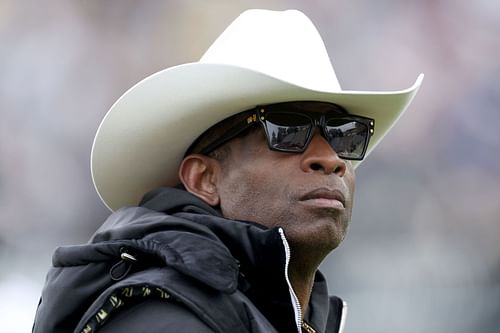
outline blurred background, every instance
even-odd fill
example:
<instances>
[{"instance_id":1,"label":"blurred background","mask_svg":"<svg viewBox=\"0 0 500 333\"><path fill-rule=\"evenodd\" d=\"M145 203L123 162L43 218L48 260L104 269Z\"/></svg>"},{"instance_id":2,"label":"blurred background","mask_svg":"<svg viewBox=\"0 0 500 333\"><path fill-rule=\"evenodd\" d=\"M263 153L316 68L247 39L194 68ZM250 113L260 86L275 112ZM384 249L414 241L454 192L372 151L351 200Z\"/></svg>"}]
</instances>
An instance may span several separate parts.
<instances>
[{"instance_id":1,"label":"blurred background","mask_svg":"<svg viewBox=\"0 0 500 333\"><path fill-rule=\"evenodd\" d=\"M500 332L500 78L500 2L491 0L372 0L160 1L109 0L61 1L0 0L0 321L4 332L29 332L54 247L85 242L109 214L94 191L89 171L89 155L94 134L105 112L122 93L144 77L166 67L197 60L220 33L242 11L248 8L301 9L314 21L322 35L344 90L398 90L410 86L421 71L426 75L421 91L395 128L356 172L358 177L355 209L350 231L343 245L329 256L322 268L328 277L331 292L340 296L350 305L346 333L377 332Z\"/></svg>"}]
</instances>

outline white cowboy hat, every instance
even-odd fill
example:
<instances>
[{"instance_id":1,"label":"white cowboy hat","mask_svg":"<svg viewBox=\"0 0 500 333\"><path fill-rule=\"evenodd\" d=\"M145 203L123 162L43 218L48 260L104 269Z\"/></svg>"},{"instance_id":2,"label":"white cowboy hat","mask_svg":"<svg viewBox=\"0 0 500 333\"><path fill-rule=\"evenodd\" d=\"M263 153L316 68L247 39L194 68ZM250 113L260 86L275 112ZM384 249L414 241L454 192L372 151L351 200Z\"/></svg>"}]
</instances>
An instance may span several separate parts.
<instances>
[{"instance_id":1,"label":"white cowboy hat","mask_svg":"<svg viewBox=\"0 0 500 333\"><path fill-rule=\"evenodd\" d=\"M351 113L375 118L375 132L371 139L366 156L370 153L394 124L409 104L420 86L423 76L419 76L414 85L408 89L390 92L343 91L340 87L323 42L313 23L301 12L294 10L280 12L263 10L248 10L241 14L217 39L199 61L168 68L145 78L127 91L116 101L104 118L97 132L93 145L91 157L91 168L94 185L105 205L112 210L129 205L136 205L147 191L162 186L172 186L178 183L177 171L186 150L199 135L214 124L232 115L260 104L267 104L287 101L310 100L333 102L342 106Z\"/></svg>"}]
</instances>

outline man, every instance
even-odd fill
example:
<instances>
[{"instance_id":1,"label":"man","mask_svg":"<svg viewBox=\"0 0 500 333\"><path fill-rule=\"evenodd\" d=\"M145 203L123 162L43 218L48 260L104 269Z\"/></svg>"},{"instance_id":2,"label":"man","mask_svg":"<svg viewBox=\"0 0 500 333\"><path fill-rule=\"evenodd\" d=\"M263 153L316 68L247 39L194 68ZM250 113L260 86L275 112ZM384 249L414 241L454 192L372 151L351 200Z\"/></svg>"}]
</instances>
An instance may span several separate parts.
<instances>
[{"instance_id":1,"label":"man","mask_svg":"<svg viewBox=\"0 0 500 333\"><path fill-rule=\"evenodd\" d=\"M150 76L133 87L114 104L99 127L92 150L92 169L95 186L104 203L114 212L87 245L58 248L55 254L35 321L34 332L338 332L342 330L346 309L338 297L328 297L325 280L317 269L324 257L339 245L345 236L351 217L355 180L354 169L382 138L406 108L420 86L421 76L410 89L390 93L342 91L317 30L305 15L297 11L276 12L250 9L239 16L212 45L199 62L173 67Z\"/></svg>"}]
</instances>

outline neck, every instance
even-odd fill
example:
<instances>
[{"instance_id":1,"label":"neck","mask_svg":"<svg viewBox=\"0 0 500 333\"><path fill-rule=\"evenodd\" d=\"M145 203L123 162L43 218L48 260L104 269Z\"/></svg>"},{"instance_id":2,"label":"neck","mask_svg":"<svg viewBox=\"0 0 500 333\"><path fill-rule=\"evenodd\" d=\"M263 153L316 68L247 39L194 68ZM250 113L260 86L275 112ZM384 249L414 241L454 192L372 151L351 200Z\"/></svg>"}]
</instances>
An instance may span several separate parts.
<instances>
[{"instance_id":1,"label":"neck","mask_svg":"<svg viewBox=\"0 0 500 333\"><path fill-rule=\"evenodd\" d=\"M290 277L291 283L295 293L301 306L303 315L307 310L308 306L314 281L314 275L310 276L307 276L291 274Z\"/></svg>"},{"instance_id":2,"label":"neck","mask_svg":"<svg viewBox=\"0 0 500 333\"><path fill-rule=\"evenodd\" d=\"M298 299L302 309L303 315L307 310L314 282L315 275L319 265L321 261L316 263L311 261L311 258L306 258L307 260L300 260L300 258L294 257L292 256L289 268L289 275L290 281Z\"/></svg>"}]
</instances>

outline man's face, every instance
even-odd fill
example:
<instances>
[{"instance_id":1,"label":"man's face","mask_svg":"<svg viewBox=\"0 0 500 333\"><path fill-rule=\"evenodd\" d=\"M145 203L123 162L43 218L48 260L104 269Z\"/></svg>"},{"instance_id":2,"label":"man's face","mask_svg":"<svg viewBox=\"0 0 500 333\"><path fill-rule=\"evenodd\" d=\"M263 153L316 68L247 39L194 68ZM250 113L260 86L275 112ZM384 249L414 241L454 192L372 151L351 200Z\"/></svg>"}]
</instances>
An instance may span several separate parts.
<instances>
[{"instance_id":1,"label":"man's face","mask_svg":"<svg viewBox=\"0 0 500 333\"><path fill-rule=\"evenodd\" d=\"M260 128L243 137L237 138L230 142L231 153L222 163L221 176L217 185L222 213L227 218L252 221L269 227L282 226L291 246L310 247L311 250L329 252L338 246L345 236L351 217L355 179L354 170L350 161L340 159L324 138L319 133L318 129L306 150L300 154L271 151L267 146L264 131Z\"/></svg>"}]
</instances>

